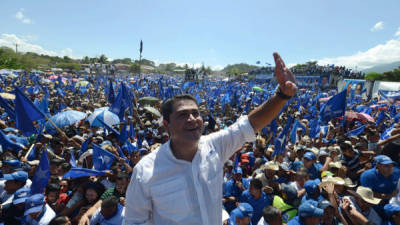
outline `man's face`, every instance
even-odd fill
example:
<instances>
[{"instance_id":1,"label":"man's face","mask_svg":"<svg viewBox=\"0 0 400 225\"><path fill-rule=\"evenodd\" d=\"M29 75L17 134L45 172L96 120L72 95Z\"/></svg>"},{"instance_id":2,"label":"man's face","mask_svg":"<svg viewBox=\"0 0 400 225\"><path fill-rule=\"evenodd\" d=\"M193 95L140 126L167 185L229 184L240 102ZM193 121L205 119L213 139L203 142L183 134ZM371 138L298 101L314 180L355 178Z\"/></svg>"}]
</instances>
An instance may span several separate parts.
<instances>
[{"instance_id":1,"label":"man's face","mask_svg":"<svg viewBox=\"0 0 400 225\"><path fill-rule=\"evenodd\" d=\"M191 141L198 141L201 137L203 125L203 120L200 114L198 107L194 101L190 100L180 100L175 103L173 107L173 111L170 116L169 121L164 120L164 125L168 131L172 139L177 139Z\"/></svg>"},{"instance_id":2,"label":"man's face","mask_svg":"<svg viewBox=\"0 0 400 225\"><path fill-rule=\"evenodd\" d=\"M56 202L58 200L59 194L58 192L52 191L54 192L49 192L47 195L47 202L51 204Z\"/></svg>"},{"instance_id":3,"label":"man's face","mask_svg":"<svg viewBox=\"0 0 400 225\"><path fill-rule=\"evenodd\" d=\"M18 182L13 180L8 180L5 182L5 186L4 188L8 194L12 194L16 192L19 188L21 188L22 185Z\"/></svg>"},{"instance_id":4,"label":"man's face","mask_svg":"<svg viewBox=\"0 0 400 225\"><path fill-rule=\"evenodd\" d=\"M100 211L104 218L108 219L111 218L117 209L117 207L105 208L102 207L101 210L102 211Z\"/></svg>"},{"instance_id":5,"label":"man's face","mask_svg":"<svg viewBox=\"0 0 400 225\"><path fill-rule=\"evenodd\" d=\"M308 169L309 168L313 165L314 161L307 158L304 158L304 167Z\"/></svg>"},{"instance_id":6,"label":"man's face","mask_svg":"<svg viewBox=\"0 0 400 225\"><path fill-rule=\"evenodd\" d=\"M251 220L250 221L250 217L245 217L241 219L237 218L236 219L236 224L239 225L249 225Z\"/></svg>"},{"instance_id":7,"label":"man's face","mask_svg":"<svg viewBox=\"0 0 400 225\"><path fill-rule=\"evenodd\" d=\"M310 217L306 218L305 223L307 225L316 225L320 224L321 220L321 218L319 217L312 216L314 217Z\"/></svg>"},{"instance_id":8,"label":"man's face","mask_svg":"<svg viewBox=\"0 0 400 225\"><path fill-rule=\"evenodd\" d=\"M393 173L394 169L393 164L385 164L387 165L381 164L377 164L377 168L380 174L381 172L382 176L387 177L388 177Z\"/></svg>"},{"instance_id":9,"label":"man's face","mask_svg":"<svg viewBox=\"0 0 400 225\"><path fill-rule=\"evenodd\" d=\"M116 182L115 189L121 194L125 193L126 191L127 185L128 187L128 183L127 179L123 178L124 179L120 179L116 180Z\"/></svg>"}]
</instances>

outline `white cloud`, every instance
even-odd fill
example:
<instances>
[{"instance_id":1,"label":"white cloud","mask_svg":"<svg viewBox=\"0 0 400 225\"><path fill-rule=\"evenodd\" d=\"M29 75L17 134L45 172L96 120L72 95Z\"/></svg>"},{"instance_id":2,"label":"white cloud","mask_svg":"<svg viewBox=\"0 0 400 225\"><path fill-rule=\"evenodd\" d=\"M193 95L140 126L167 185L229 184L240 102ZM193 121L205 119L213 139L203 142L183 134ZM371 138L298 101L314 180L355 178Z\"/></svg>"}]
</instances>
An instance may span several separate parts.
<instances>
[{"instance_id":1,"label":"white cloud","mask_svg":"<svg viewBox=\"0 0 400 225\"><path fill-rule=\"evenodd\" d=\"M396 37L400 37L400 27L399 27L396 32L395 35Z\"/></svg>"},{"instance_id":2,"label":"white cloud","mask_svg":"<svg viewBox=\"0 0 400 225\"><path fill-rule=\"evenodd\" d=\"M65 48L67 49L63 49L61 52L61 56L67 56L71 58L74 56L72 56L72 52L73 52L71 48Z\"/></svg>"},{"instance_id":3,"label":"white cloud","mask_svg":"<svg viewBox=\"0 0 400 225\"><path fill-rule=\"evenodd\" d=\"M383 21L380 21L378 22L370 29L372 33L373 32L378 31L383 29L384 28L384 24Z\"/></svg>"},{"instance_id":4,"label":"white cloud","mask_svg":"<svg viewBox=\"0 0 400 225\"><path fill-rule=\"evenodd\" d=\"M333 58L324 58L319 60L317 64L321 65L333 64L338 65L343 65L349 68L354 68L356 67L361 70L370 68L378 65L390 63L399 61L400 57L400 39L394 39L390 40L383 44L380 44L365 51L361 52L361 51L349 56L344 56Z\"/></svg>"},{"instance_id":5,"label":"white cloud","mask_svg":"<svg viewBox=\"0 0 400 225\"><path fill-rule=\"evenodd\" d=\"M215 66L211 66L212 70L217 71L219 71L225 68L225 66L221 65L213 65Z\"/></svg>"},{"instance_id":6,"label":"white cloud","mask_svg":"<svg viewBox=\"0 0 400 225\"><path fill-rule=\"evenodd\" d=\"M26 17L23 13L24 9L20 9L16 14L15 17L23 23L26 24L31 24L32 22L32 20L31 19Z\"/></svg>"},{"instance_id":7,"label":"white cloud","mask_svg":"<svg viewBox=\"0 0 400 225\"><path fill-rule=\"evenodd\" d=\"M34 52L39 54L43 54L47 55L54 56L58 55L55 51L47 50L42 47L42 46L30 43L28 41L18 37L14 34L2 34L0 40L0 46L4 46L9 47L14 49L15 48L15 44L18 44L18 51L23 52Z\"/></svg>"}]
</instances>

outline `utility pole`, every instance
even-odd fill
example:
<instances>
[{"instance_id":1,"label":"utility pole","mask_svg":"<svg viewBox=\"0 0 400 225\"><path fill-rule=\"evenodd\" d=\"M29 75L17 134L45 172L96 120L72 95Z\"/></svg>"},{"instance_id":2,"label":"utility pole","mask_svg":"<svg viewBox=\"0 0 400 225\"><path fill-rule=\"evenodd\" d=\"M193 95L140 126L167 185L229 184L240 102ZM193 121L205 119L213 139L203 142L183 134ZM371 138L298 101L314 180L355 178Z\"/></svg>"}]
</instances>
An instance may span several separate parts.
<instances>
[{"instance_id":1,"label":"utility pole","mask_svg":"<svg viewBox=\"0 0 400 225\"><path fill-rule=\"evenodd\" d=\"M141 79L141 64L142 58L143 44L142 39L140 42L140 49L139 64L139 76Z\"/></svg>"},{"instance_id":2,"label":"utility pole","mask_svg":"<svg viewBox=\"0 0 400 225\"><path fill-rule=\"evenodd\" d=\"M15 52L18 53L17 51L18 45L16 42L15 47Z\"/></svg>"}]
</instances>

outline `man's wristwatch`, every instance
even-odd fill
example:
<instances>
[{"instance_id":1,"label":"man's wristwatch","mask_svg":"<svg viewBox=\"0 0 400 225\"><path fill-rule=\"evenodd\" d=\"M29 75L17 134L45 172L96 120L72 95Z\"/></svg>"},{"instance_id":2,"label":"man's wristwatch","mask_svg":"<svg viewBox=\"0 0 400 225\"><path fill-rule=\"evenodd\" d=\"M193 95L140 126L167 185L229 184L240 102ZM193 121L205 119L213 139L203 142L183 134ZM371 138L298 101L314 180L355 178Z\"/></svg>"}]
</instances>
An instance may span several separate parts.
<instances>
[{"instance_id":1,"label":"man's wristwatch","mask_svg":"<svg viewBox=\"0 0 400 225\"><path fill-rule=\"evenodd\" d=\"M292 96L289 96L283 93L280 87L278 86L275 92L276 96L277 96L282 99L287 100L292 98Z\"/></svg>"}]
</instances>

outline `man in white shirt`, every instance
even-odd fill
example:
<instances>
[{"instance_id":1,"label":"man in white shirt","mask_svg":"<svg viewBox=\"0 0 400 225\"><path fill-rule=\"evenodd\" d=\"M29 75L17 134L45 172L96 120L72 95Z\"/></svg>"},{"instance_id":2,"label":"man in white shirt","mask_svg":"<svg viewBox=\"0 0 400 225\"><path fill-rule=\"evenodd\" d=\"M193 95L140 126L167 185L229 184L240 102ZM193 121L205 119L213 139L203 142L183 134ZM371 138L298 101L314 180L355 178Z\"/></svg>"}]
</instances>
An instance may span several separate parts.
<instances>
[{"instance_id":1,"label":"man in white shirt","mask_svg":"<svg viewBox=\"0 0 400 225\"><path fill-rule=\"evenodd\" d=\"M196 103L196 99L188 95L177 96L163 104L162 110L163 118L163 123L170 136L170 140L145 157L135 166L130 183L127 190L126 203L125 225L144 225L150 224L159 225L188 224L218 225L222 224L222 204L223 164L228 160L230 156L246 142L255 141L255 134L274 119L289 99L294 96L297 90L294 77L278 54L274 53L276 65L275 73L279 84L276 95L251 112L248 116L243 116L229 128L206 136L202 136L203 121Z\"/></svg>"}]
</instances>

